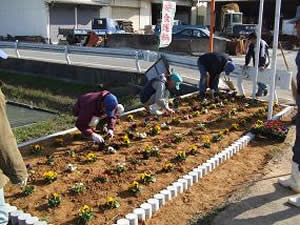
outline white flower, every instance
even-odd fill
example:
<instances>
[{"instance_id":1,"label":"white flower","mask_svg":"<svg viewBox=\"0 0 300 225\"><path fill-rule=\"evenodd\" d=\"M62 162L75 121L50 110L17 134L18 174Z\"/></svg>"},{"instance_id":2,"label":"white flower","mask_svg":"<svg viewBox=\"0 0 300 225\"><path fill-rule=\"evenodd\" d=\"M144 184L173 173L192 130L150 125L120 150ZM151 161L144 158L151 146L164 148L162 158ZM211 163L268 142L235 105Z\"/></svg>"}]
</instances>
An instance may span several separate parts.
<instances>
[{"instance_id":1,"label":"white flower","mask_svg":"<svg viewBox=\"0 0 300 225\"><path fill-rule=\"evenodd\" d=\"M159 151L159 148L156 146L155 145L152 149L152 151Z\"/></svg>"},{"instance_id":2,"label":"white flower","mask_svg":"<svg viewBox=\"0 0 300 225\"><path fill-rule=\"evenodd\" d=\"M162 123L161 126L161 128L164 128L168 125L166 123Z\"/></svg>"},{"instance_id":3,"label":"white flower","mask_svg":"<svg viewBox=\"0 0 300 225\"><path fill-rule=\"evenodd\" d=\"M204 114L207 114L208 113L208 109L205 109L204 112Z\"/></svg>"},{"instance_id":4,"label":"white flower","mask_svg":"<svg viewBox=\"0 0 300 225\"><path fill-rule=\"evenodd\" d=\"M148 136L147 135L145 132L141 133L138 132L137 135L138 138L144 139Z\"/></svg>"},{"instance_id":5,"label":"white flower","mask_svg":"<svg viewBox=\"0 0 300 225\"><path fill-rule=\"evenodd\" d=\"M114 147L109 146L108 148L108 152L112 154L115 154L117 152L116 149L112 148Z\"/></svg>"},{"instance_id":6,"label":"white flower","mask_svg":"<svg viewBox=\"0 0 300 225\"><path fill-rule=\"evenodd\" d=\"M67 167L67 171L73 172L74 171L78 168L77 167L71 164L68 164Z\"/></svg>"}]
</instances>

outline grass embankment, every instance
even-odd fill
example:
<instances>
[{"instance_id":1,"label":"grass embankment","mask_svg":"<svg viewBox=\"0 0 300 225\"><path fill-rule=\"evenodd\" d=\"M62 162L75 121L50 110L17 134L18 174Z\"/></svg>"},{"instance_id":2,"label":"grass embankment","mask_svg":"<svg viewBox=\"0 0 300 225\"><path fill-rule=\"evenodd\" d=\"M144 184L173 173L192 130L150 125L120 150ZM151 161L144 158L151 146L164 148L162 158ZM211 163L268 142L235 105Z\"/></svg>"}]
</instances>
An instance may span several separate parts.
<instances>
[{"instance_id":1,"label":"grass embankment","mask_svg":"<svg viewBox=\"0 0 300 225\"><path fill-rule=\"evenodd\" d=\"M41 108L55 111L59 114L53 119L36 123L30 126L13 129L15 135L18 143L21 143L28 140L51 134L55 132L64 130L69 128L74 127L75 119L71 114L72 105L80 95L89 92L97 91L97 85L93 86L82 84L76 84L68 82L48 79L6 72L0 72L0 80L2 80L4 84L2 90L5 95L7 100L15 101L21 103L29 104ZM126 106L135 104L137 99L131 96L124 97L122 96L118 100ZM112 93L114 88L111 88Z\"/></svg>"}]
</instances>

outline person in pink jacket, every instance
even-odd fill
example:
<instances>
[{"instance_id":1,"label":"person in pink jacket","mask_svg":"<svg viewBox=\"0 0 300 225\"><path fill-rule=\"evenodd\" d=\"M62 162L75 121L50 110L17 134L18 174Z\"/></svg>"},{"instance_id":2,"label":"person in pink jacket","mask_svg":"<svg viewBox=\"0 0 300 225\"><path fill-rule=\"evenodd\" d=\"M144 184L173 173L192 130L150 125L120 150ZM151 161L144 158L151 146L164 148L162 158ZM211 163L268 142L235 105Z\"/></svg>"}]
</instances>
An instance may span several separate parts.
<instances>
[{"instance_id":1,"label":"person in pink jacket","mask_svg":"<svg viewBox=\"0 0 300 225\"><path fill-rule=\"evenodd\" d=\"M73 107L73 115L77 117L76 126L84 135L92 138L95 142L99 143L103 143L105 141L101 135L95 133L93 129L90 125L91 121L95 118L102 119L106 118L108 125L107 134L112 138L114 135L114 128L117 120L119 116L124 110L123 106L118 103L117 97L105 89L104 91L94 92L85 94L79 97L77 101Z\"/></svg>"}]
</instances>

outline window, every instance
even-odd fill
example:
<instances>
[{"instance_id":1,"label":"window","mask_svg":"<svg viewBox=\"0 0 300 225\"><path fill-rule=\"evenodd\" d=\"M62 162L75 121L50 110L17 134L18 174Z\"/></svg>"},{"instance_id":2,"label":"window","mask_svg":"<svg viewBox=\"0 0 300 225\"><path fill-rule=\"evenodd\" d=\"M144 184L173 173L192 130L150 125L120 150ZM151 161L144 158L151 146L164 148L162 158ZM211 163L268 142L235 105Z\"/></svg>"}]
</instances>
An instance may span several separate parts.
<instances>
[{"instance_id":1,"label":"window","mask_svg":"<svg viewBox=\"0 0 300 225\"><path fill-rule=\"evenodd\" d=\"M193 36L198 38L203 37L203 34L200 32L202 31L196 30L193 31Z\"/></svg>"},{"instance_id":2,"label":"window","mask_svg":"<svg viewBox=\"0 0 300 225\"><path fill-rule=\"evenodd\" d=\"M192 30L185 30L181 32L181 35L186 36L187 36L191 37L192 35Z\"/></svg>"},{"instance_id":3,"label":"window","mask_svg":"<svg viewBox=\"0 0 300 225\"><path fill-rule=\"evenodd\" d=\"M235 23L242 24L242 15L240 14L233 14L232 17L233 15L232 20L232 22Z\"/></svg>"}]
</instances>

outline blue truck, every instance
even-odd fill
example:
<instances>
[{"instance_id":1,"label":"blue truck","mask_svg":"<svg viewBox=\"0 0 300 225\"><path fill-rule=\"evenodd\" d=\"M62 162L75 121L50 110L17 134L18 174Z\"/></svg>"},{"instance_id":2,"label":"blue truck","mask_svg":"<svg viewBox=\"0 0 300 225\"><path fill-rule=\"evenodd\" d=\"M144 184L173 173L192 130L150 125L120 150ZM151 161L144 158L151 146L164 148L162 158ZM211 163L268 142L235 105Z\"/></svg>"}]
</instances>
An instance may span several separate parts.
<instances>
[{"instance_id":1,"label":"blue truck","mask_svg":"<svg viewBox=\"0 0 300 225\"><path fill-rule=\"evenodd\" d=\"M113 19L109 18L94 18L92 22L92 25L91 29L69 29L59 28L59 34L64 36L69 44L74 44L82 42L82 40L86 39L91 32L95 33L97 36L106 37L107 35L125 33L125 31L121 29L117 21Z\"/></svg>"}]
</instances>

